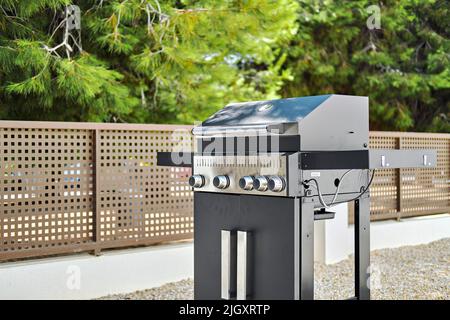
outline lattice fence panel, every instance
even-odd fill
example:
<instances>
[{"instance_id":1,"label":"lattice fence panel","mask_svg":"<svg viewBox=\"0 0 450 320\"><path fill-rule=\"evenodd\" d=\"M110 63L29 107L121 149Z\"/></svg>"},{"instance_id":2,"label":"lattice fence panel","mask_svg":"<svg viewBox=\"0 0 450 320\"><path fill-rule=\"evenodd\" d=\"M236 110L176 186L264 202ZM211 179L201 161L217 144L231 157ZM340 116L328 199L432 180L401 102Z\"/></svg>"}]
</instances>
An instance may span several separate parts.
<instances>
[{"instance_id":1,"label":"lattice fence panel","mask_svg":"<svg viewBox=\"0 0 450 320\"><path fill-rule=\"evenodd\" d=\"M413 137L402 137L402 149L433 149L437 150L437 165L435 168L423 169L402 169L401 182L402 187L401 200L402 204L401 213L401 217L410 216L423 215L427 213L438 213L443 211L442 208L450 208L450 139L441 138Z\"/></svg>"},{"instance_id":2,"label":"lattice fence panel","mask_svg":"<svg viewBox=\"0 0 450 320\"><path fill-rule=\"evenodd\" d=\"M437 167L424 169L385 169L377 171L370 189L371 201L371 221L414 216L420 216L438 213L445 213L450 211L450 135L442 134L412 133L386 132L370 132L370 138L369 145L371 149L432 149L437 150ZM349 221L353 224L353 207L349 211Z\"/></svg>"},{"instance_id":3,"label":"lattice fence panel","mask_svg":"<svg viewBox=\"0 0 450 320\"><path fill-rule=\"evenodd\" d=\"M60 130L46 129L0 128L0 255L15 253L28 250L46 250L50 248L90 242L93 240L93 183L92 179L93 163L93 135L89 130Z\"/></svg>"},{"instance_id":4,"label":"lattice fence panel","mask_svg":"<svg viewBox=\"0 0 450 320\"><path fill-rule=\"evenodd\" d=\"M126 131L102 130L99 134L100 138L99 185L99 203L100 209L99 240L107 242L114 241L144 241L148 243L191 238L193 231L192 204L192 192L187 182L192 169L182 168L156 167L156 151L171 151L176 146L189 150L192 143L189 130L176 134L171 131Z\"/></svg>"},{"instance_id":5,"label":"lattice fence panel","mask_svg":"<svg viewBox=\"0 0 450 320\"><path fill-rule=\"evenodd\" d=\"M141 125L26 122L0 122L0 261L53 254L87 251L193 238L192 191L186 182L192 170L185 168L156 167L156 153L160 151L174 151L174 148L190 150L192 141L188 126ZM446 212L450 209L450 135L370 132L370 148L391 149L402 148L409 149L422 148L438 150L438 167L431 169L417 169L385 170L377 172L371 190L371 209L372 221L396 217Z\"/></svg>"},{"instance_id":6,"label":"lattice fence panel","mask_svg":"<svg viewBox=\"0 0 450 320\"><path fill-rule=\"evenodd\" d=\"M384 219L397 216L397 194L398 190L397 188L398 170L392 169L382 170L376 171L372 184L370 188L371 203L370 207L372 220ZM371 134L369 140L369 149L396 149L398 144L397 137L386 137L374 135Z\"/></svg>"}]
</instances>

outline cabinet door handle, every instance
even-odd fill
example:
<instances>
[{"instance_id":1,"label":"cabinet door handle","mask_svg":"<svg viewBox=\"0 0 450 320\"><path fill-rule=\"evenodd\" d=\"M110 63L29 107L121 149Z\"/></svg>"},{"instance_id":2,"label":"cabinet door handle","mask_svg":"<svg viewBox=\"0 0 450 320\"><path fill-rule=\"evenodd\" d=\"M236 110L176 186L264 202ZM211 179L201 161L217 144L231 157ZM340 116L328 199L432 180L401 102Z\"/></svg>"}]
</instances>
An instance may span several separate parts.
<instances>
[{"instance_id":1,"label":"cabinet door handle","mask_svg":"<svg viewBox=\"0 0 450 320\"><path fill-rule=\"evenodd\" d=\"M221 298L229 300L231 297L230 291L231 277L231 231L225 230L221 230Z\"/></svg>"},{"instance_id":2,"label":"cabinet door handle","mask_svg":"<svg viewBox=\"0 0 450 320\"><path fill-rule=\"evenodd\" d=\"M237 283L236 296L237 300L246 300L248 296L248 283L249 277L248 273L249 269L249 235L250 233L246 231L237 231Z\"/></svg>"}]
</instances>

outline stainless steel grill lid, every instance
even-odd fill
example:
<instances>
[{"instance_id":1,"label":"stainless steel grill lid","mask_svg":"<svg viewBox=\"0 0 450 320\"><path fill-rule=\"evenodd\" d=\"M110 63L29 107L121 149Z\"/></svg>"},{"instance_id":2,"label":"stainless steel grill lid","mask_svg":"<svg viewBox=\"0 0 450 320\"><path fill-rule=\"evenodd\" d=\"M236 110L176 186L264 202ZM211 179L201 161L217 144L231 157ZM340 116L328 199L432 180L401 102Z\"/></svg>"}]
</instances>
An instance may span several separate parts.
<instances>
[{"instance_id":1,"label":"stainless steel grill lid","mask_svg":"<svg viewBox=\"0 0 450 320\"><path fill-rule=\"evenodd\" d=\"M193 129L193 134L197 136L204 136L221 135L225 133L229 135L282 134L298 134L298 123L325 102L325 101L333 95L322 95L318 96L303 97L262 101L256 101L241 103L233 103L229 104L204 121L201 125Z\"/></svg>"},{"instance_id":2,"label":"stainless steel grill lid","mask_svg":"<svg viewBox=\"0 0 450 320\"><path fill-rule=\"evenodd\" d=\"M315 96L241 103L231 103L204 121L201 125L194 128L192 132L197 138L217 136L271 136L275 135L294 136L301 136L300 142L301 150L352 150L367 149L368 139L368 97L331 94Z\"/></svg>"},{"instance_id":3,"label":"stainless steel grill lid","mask_svg":"<svg viewBox=\"0 0 450 320\"><path fill-rule=\"evenodd\" d=\"M207 119L202 124L202 126L231 126L272 124L281 123L297 122L305 117L332 95L321 95L319 96L303 97L295 98L248 102L242 103L234 103L230 104Z\"/></svg>"}]
</instances>

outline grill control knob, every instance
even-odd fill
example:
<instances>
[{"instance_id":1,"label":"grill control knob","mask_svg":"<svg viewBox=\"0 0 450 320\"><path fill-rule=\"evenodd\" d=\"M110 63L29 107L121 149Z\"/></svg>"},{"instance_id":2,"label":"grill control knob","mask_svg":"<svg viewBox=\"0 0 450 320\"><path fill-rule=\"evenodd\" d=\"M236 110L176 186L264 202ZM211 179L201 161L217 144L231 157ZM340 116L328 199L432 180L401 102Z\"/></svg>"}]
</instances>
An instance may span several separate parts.
<instances>
[{"instance_id":1,"label":"grill control knob","mask_svg":"<svg viewBox=\"0 0 450 320\"><path fill-rule=\"evenodd\" d=\"M189 179L189 184L191 187L200 188L204 186L205 184L205 179L203 175L192 175Z\"/></svg>"},{"instance_id":2,"label":"grill control knob","mask_svg":"<svg viewBox=\"0 0 450 320\"><path fill-rule=\"evenodd\" d=\"M221 175L214 177L213 181L213 185L217 188L221 189L225 189L229 186L230 182L230 180L228 176L226 175Z\"/></svg>"},{"instance_id":3,"label":"grill control knob","mask_svg":"<svg viewBox=\"0 0 450 320\"><path fill-rule=\"evenodd\" d=\"M254 177L252 176L243 176L239 181L239 186L244 190L252 190L254 186Z\"/></svg>"},{"instance_id":4,"label":"grill control knob","mask_svg":"<svg viewBox=\"0 0 450 320\"><path fill-rule=\"evenodd\" d=\"M286 182L285 182L284 178L277 176L273 176L269 178L268 186L271 191L276 192L280 192L284 190L286 186Z\"/></svg>"},{"instance_id":5,"label":"grill control knob","mask_svg":"<svg viewBox=\"0 0 450 320\"><path fill-rule=\"evenodd\" d=\"M263 176L259 176L255 178L253 184L254 189L258 190L259 191L266 191L268 188L268 181L267 177Z\"/></svg>"}]
</instances>

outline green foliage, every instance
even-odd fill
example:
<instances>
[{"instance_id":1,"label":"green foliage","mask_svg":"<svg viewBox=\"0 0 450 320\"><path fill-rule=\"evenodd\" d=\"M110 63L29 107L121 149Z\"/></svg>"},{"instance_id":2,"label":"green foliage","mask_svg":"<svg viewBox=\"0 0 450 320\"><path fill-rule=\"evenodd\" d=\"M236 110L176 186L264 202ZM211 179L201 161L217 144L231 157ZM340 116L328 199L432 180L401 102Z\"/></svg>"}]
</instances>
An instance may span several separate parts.
<instances>
[{"instance_id":1,"label":"green foliage","mask_svg":"<svg viewBox=\"0 0 450 320\"><path fill-rule=\"evenodd\" d=\"M449 37L449 2L444 0L393 0L380 2L381 14L381 29L368 30L366 22L371 13L365 9L376 2L365 0L337 1L325 0L321 1L299 0L300 5L298 21L299 31L287 49L288 57L284 67L291 68L294 80L285 84L282 90L283 96L297 96L330 93L365 95L370 96L370 122L372 130L409 130L450 132L449 111L450 76L449 59L450 46Z\"/></svg>"},{"instance_id":2,"label":"green foliage","mask_svg":"<svg viewBox=\"0 0 450 320\"><path fill-rule=\"evenodd\" d=\"M450 74L449 63L449 2L444 0L388 0L381 2L365 0L334 1L330 0L91 0L78 1L61 0L0 0L0 119L145 122L150 123L191 123L205 118L228 102L333 93L364 95L370 96L371 130L409 130L450 132L449 113ZM67 55L63 49L51 50L63 41L63 31L57 29L64 7L70 3L81 7L83 51ZM375 4L381 7L381 29L370 30L365 23L370 15L366 8Z\"/></svg>"},{"instance_id":3,"label":"green foliage","mask_svg":"<svg viewBox=\"0 0 450 320\"><path fill-rule=\"evenodd\" d=\"M86 1L50 0L24 1L0 0L0 97L2 101L0 115L5 118L88 121L167 122L191 123L204 118L231 100L274 98L289 73L279 67L285 57L277 48L289 41L295 32L296 3L288 0L179 1L133 0ZM47 50L62 42L63 31L52 34L60 19L57 15L69 2L80 6L82 14L82 43L84 51L69 58Z\"/></svg>"}]
</instances>

